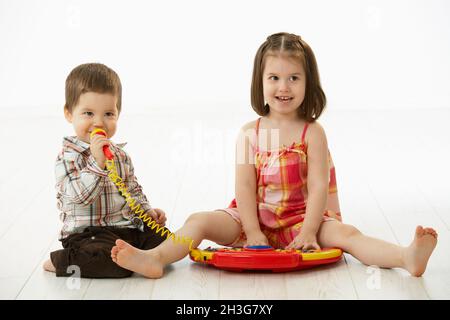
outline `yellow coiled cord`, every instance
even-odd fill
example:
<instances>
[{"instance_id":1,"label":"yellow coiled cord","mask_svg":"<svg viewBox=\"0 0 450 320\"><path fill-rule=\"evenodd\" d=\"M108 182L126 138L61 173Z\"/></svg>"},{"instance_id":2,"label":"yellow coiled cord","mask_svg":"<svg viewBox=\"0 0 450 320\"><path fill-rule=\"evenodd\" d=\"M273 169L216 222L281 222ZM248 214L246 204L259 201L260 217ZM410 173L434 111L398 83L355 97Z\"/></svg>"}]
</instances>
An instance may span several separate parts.
<instances>
[{"instance_id":1,"label":"yellow coiled cord","mask_svg":"<svg viewBox=\"0 0 450 320\"><path fill-rule=\"evenodd\" d=\"M140 219L152 230L156 229L156 234L161 232L161 236L168 238L172 238L172 242L182 244L189 243L189 250L192 250L193 241L190 237L186 237L182 236L180 238L166 228L158 224L148 215L144 211L136 201L129 193L125 184L122 179L119 175L116 168L114 160L106 160L106 167L109 173L108 174L109 179L116 185L120 194L124 197L126 202L131 209L138 217Z\"/></svg>"}]
</instances>

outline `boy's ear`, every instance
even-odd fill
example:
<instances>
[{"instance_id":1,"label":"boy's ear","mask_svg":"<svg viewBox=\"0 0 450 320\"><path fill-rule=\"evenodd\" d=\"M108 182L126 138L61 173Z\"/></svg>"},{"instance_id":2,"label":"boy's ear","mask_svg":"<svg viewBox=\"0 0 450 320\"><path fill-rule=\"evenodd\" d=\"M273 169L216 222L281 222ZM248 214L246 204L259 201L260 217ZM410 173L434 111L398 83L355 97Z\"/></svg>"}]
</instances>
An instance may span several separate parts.
<instances>
[{"instance_id":1,"label":"boy's ear","mask_svg":"<svg viewBox=\"0 0 450 320\"><path fill-rule=\"evenodd\" d=\"M72 123L72 115L69 111L67 107L64 107L64 115L66 119L69 123Z\"/></svg>"}]
</instances>

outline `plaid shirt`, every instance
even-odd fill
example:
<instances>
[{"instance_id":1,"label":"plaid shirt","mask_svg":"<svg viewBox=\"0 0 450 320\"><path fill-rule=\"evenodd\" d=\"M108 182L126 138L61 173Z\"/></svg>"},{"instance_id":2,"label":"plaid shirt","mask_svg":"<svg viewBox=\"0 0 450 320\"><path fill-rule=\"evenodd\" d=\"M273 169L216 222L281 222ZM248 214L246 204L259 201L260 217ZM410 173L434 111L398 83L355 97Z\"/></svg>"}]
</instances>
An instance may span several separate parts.
<instances>
[{"instance_id":1,"label":"plaid shirt","mask_svg":"<svg viewBox=\"0 0 450 320\"><path fill-rule=\"evenodd\" d=\"M59 235L60 240L72 234L82 232L87 226L107 226L137 228L143 230L143 224L141 220L134 218L128 205L108 176L108 171L99 167L91 153L89 144L82 141L75 137L64 137L63 142L63 148L57 157L55 169L57 198L57 206L60 212L60 220L64 223ZM117 144L111 143L110 148L114 155L115 164L118 172L128 188L129 193L140 203L142 208L147 212L151 208L134 174L134 169L130 157L122 148L125 144Z\"/></svg>"}]
</instances>

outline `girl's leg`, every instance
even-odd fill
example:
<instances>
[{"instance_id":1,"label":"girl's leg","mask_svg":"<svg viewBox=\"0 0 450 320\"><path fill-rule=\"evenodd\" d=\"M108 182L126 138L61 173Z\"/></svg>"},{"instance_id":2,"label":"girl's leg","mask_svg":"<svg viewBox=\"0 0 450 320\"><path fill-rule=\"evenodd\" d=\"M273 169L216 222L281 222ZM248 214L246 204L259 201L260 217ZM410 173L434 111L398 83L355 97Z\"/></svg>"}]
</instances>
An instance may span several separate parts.
<instances>
[{"instance_id":1,"label":"girl's leg","mask_svg":"<svg viewBox=\"0 0 450 320\"><path fill-rule=\"evenodd\" d=\"M149 278L160 278L163 274L164 266L184 258L189 252L190 243L185 243L175 242L169 237L156 248L149 250L140 250L120 239L116 241L116 246L112 248L111 253L112 260L122 267L141 274ZM223 245L231 243L240 235L241 227L230 215L222 211L216 211L212 212L204 212L192 214L181 228L175 234L178 238L187 237L193 239L192 248L196 248L204 239L210 240Z\"/></svg>"},{"instance_id":2,"label":"girl's leg","mask_svg":"<svg viewBox=\"0 0 450 320\"><path fill-rule=\"evenodd\" d=\"M378 239L366 236L353 226L336 221L328 221L321 224L318 234L318 242L321 247L338 247L349 253L366 265L375 265L385 268L392 268L399 267L407 270L414 276L421 276L424 272L426 268L428 260L437 243L437 232L431 228L424 228L417 226L414 239L408 247L403 247Z\"/></svg>"}]
</instances>

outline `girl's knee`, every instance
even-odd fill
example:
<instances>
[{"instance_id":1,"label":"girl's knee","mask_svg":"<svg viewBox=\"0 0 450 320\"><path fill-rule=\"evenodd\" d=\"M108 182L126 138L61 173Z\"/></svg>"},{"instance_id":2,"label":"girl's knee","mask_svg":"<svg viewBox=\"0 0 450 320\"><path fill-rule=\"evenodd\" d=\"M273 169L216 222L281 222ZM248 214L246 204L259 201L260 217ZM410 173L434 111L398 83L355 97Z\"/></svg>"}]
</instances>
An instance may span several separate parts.
<instances>
[{"instance_id":1,"label":"girl's knee","mask_svg":"<svg viewBox=\"0 0 450 320\"><path fill-rule=\"evenodd\" d=\"M339 231L338 241L338 246L342 249L347 252L351 251L352 246L357 239L355 241L355 237L356 237L362 233L355 227L351 225L345 224L341 224Z\"/></svg>"},{"instance_id":2,"label":"girl's knee","mask_svg":"<svg viewBox=\"0 0 450 320\"><path fill-rule=\"evenodd\" d=\"M209 224L210 217L211 213L209 212L196 212L198 213L194 213L189 216L186 221L185 224L195 224L196 227L199 228L206 226Z\"/></svg>"},{"instance_id":3,"label":"girl's knee","mask_svg":"<svg viewBox=\"0 0 450 320\"><path fill-rule=\"evenodd\" d=\"M347 224L342 224L341 227L341 231L342 235L346 238L350 238L354 236L360 235L361 233L355 226Z\"/></svg>"},{"instance_id":4,"label":"girl's knee","mask_svg":"<svg viewBox=\"0 0 450 320\"><path fill-rule=\"evenodd\" d=\"M329 247L338 247L347 252L350 247L356 236L362 233L355 227L351 225L346 224L339 222L326 222L320 230L318 239L322 246Z\"/></svg>"}]
</instances>

